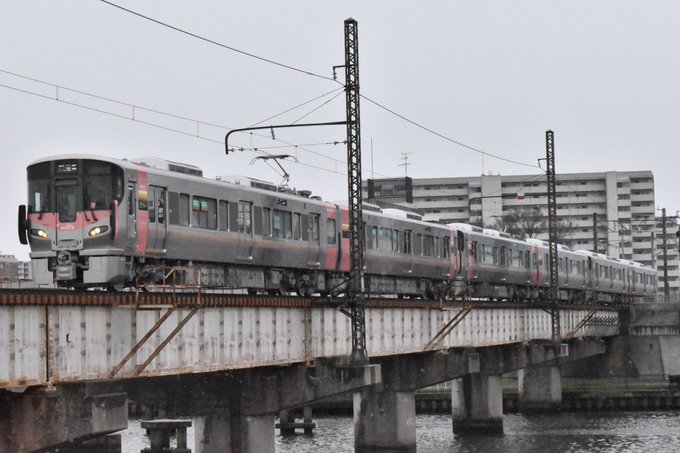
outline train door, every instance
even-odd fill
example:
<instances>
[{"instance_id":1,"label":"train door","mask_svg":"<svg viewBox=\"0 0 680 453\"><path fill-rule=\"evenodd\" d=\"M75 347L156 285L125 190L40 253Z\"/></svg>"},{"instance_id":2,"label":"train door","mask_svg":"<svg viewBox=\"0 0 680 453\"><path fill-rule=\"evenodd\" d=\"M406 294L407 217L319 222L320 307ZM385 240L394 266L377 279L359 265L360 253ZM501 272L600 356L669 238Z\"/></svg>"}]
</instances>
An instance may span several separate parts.
<instances>
[{"instance_id":1,"label":"train door","mask_svg":"<svg viewBox=\"0 0 680 453\"><path fill-rule=\"evenodd\" d=\"M239 201L238 204L237 220L238 228L238 254L237 259L250 261L252 260L253 236L252 214L253 210L252 202L246 201Z\"/></svg>"},{"instance_id":2,"label":"train door","mask_svg":"<svg viewBox=\"0 0 680 453\"><path fill-rule=\"evenodd\" d=\"M320 214L310 214L309 217L308 247L307 258L307 267L319 267L320 239Z\"/></svg>"},{"instance_id":3,"label":"train door","mask_svg":"<svg viewBox=\"0 0 680 453\"><path fill-rule=\"evenodd\" d=\"M149 186L148 197L149 230L147 240L147 251L164 252L166 243L167 233L166 208L167 204L166 195L166 188L154 186Z\"/></svg>"},{"instance_id":4,"label":"train door","mask_svg":"<svg viewBox=\"0 0 680 453\"><path fill-rule=\"evenodd\" d=\"M136 200L137 198L136 183L132 181L128 183L127 192L127 203L128 207L127 212L127 230L128 248L133 248L137 237L137 227L136 214L137 204Z\"/></svg>"}]
</instances>

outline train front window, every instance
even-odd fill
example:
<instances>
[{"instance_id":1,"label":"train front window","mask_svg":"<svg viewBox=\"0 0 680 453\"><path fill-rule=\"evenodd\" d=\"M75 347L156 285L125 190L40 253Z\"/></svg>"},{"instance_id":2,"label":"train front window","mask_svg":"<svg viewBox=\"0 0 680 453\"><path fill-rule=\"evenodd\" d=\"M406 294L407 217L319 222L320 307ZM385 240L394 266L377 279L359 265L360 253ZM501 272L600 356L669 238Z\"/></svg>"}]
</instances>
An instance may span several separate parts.
<instances>
[{"instance_id":1,"label":"train front window","mask_svg":"<svg viewBox=\"0 0 680 453\"><path fill-rule=\"evenodd\" d=\"M29 212L59 212L62 222L70 222L75 221L75 212L84 210L105 209L110 209L113 201L122 202L124 190L124 177L123 170L115 164L94 160L88 160L71 159L39 163L28 167L28 198ZM73 201L78 204L72 206Z\"/></svg>"},{"instance_id":2,"label":"train front window","mask_svg":"<svg viewBox=\"0 0 680 453\"><path fill-rule=\"evenodd\" d=\"M58 181L56 187L56 210L59 216L59 221L63 223L70 223L76 221L76 214L79 204L79 187L76 180L69 179Z\"/></svg>"},{"instance_id":3,"label":"train front window","mask_svg":"<svg viewBox=\"0 0 680 453\"><path fill-rule=\"evenodd\" d=\"M29 212L35 212L39 213L46 212L50 212L52 209L50 205L49 189L50 175L50 165L48 161L45 163L37 164L29 167L27 171L28 177L28 208Z\"/></svg>"},{"instance_id":4,"label":"train front window","mask_svg":"<svg viewBox=\"0 0 680 453\"><path fill-rule=\"evenodd\" d=\"M115 200L121 201L123 192L123 177L122 170L118 167L107 162L88 160L84 160L83 165L84 196L83 199L85 210L102 209L110 209L111 203Z\"/></svg>"}]
</instances>

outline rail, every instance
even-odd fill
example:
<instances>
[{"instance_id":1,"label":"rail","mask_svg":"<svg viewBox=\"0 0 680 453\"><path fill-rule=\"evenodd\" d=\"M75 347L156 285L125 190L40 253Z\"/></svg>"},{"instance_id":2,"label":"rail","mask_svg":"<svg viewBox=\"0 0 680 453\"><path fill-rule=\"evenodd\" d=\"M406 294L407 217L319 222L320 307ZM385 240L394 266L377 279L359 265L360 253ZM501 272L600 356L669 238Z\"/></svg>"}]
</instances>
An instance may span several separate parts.
<instances>
[{"instance_id":1,"label":"rail","mask_svg":"<svg viewBox=\"0 0 680 453\"><path fill-rule=\"evenodd\" d=\"M280 295L274 296L237 294L204 289L200 293L177 291L148 292L137 290L117 292L52 289L6 289L0 289L0 305L31 305L35 306L56 305L83 306L125 306L148 307L160 306L191 307L199 305L203 307L262 307L285 308L306 308L335 307L346 302L345 298L305 297ZM478 300L446 300L402 299L387 297L367 297L365 303L367 308L425 308L433 310L458 309L465 307L491 309L501 308L510 309L532 308L540 309L549 307L547 303L493 302ZM564 305L560 308L575 310L594 310L594 305ZM610 306L596 306L599 311L617 311L622 307Z\"/></svg>"}]
</instances>

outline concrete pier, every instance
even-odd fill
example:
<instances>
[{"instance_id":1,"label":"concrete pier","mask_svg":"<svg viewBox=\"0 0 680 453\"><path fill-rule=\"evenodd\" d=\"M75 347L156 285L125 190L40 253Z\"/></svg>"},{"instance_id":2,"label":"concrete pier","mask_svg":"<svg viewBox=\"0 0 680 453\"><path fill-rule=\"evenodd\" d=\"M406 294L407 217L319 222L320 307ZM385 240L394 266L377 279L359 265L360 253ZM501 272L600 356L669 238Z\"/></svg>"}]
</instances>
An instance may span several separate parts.
<instances>
[{"instance_id":1,"label":"concrete pier","mask_svg":"<svg viewBox=\"0 0 680 453\"><path fill-rule=\"evenodd\" d=\"M468 375L452 381L451 392L452 422L454 432L503 433L503 401L501 375L487 375L478 373Z\"/></svg>"},{"instance_id":2,"label":"concrete pier","mask_svg":"<svg viewBox=\"0 0 680 453\"><path fill-rule=\"evenodd\" d=\"M562 403L562 395L561 376L559 367L555 365L540 365L523 369L518 371L518 407L521 412L529 413L560 412Z\"/></svg>"},{"instance_id":3,"label":"concrete pier","mask_svg":"<svg viewBox=\"0 0 680 453\"><path fill-rule=\"evenodd\" d=\"M355 452L416 452L415 394L411 391L405 392L388 391L370 388L354 394L354 424Z\"/></svg>"},{"instance_id":4,"label":"concrete pier","mask_svg":"<svg viewBox=\"0 0 680 453\"><path fill-rule=\"evenodd\" d=\"M274 453L275 449L274 436L274 424L273 415L246 416L235 414L230 414L225 410L206 416L194 418L195 453Z\"/></svg>"},{"instance_id":5,"label":"concrete pier","mask_svg":"<svg viewBox=\"0 0 680 453\"><path fill-rule=\"evenodd\" d=\"M54 446L68 447L92 437L105 435L127 428L127 401L125 393L116 393L115 388L102 385L75 384L61 386L53 390L30 390L21 394L3 393L0 397L0 453L27 452Z\"/></svg>"}]
</instances>

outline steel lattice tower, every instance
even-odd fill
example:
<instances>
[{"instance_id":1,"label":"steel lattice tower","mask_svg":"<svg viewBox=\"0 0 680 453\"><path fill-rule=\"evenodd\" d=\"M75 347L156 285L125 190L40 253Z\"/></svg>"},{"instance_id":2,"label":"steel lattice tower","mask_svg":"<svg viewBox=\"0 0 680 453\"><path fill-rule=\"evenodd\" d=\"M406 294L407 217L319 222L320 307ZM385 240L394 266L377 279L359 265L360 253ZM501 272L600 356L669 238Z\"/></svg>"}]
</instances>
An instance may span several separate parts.
<instances>
[{"instance_id":1,"label":"steel lattice tower","mask_svg":"<svg viewBox=\"0 0 680 453\"><path fill-rule=\"evenodd\" d=\"M555 170L554 139L554 132L549 129L546 133L547 190L548 200L549 251L550 281L549 303L550 301L550 311L552 322L552 341L558 344L561 340L560 325L558 278L557 230L556 193Z\"/></svg>"},{"instance_id":2,"label":"steel lattice tower","mask_svg":"<svg viewBox=\"0 0 680 453\"><path fill-rule=\"evenodd\" d=\"M365 327L364 298L364 237L362 215L361 144L360 127L359 61L358 48L358 32L356 20L350 18L345 21L345 80L346 102L347 140L347 159L350 243L350 276L349 289L350 297L349 312L352 324L352 362L357 363L365 363L367 359Z\"/></svg>"}]
</instances>

